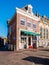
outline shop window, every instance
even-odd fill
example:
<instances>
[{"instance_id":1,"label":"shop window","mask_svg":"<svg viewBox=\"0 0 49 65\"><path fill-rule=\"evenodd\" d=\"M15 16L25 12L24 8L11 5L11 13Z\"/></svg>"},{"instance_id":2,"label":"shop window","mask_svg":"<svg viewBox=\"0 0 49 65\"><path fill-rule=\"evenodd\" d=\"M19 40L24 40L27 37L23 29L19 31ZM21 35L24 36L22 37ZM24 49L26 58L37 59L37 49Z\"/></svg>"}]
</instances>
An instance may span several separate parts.
<instances>
[{"instance_id":1,"label":"shop window","mask_svg":"<svg viewBox=\"0 0 49 65\"><path fill-rule=\"evenodd\" d=\"M26 43L26 38L25 37L21 37L21 43L27 44Z\"/></svg>"},{"instance_id":2,"label":"shop window","mask_svg":"<svg viewBox=\"0 0 49 65\"><path fill-rule=\"evenodd\" d=\"M37 37L36 36L32 36L32 40L37 40Z\"/></svg>"}]
</instances>

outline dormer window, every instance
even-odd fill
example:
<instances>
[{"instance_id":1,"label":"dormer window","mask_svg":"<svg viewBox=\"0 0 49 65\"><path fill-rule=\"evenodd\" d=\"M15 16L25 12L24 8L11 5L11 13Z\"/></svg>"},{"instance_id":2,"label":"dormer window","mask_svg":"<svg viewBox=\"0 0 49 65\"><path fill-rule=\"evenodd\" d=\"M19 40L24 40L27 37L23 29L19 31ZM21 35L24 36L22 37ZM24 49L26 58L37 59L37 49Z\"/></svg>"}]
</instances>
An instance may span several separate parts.
<instances>
[{"instance_id":1,"label":"dormer window","mask_svg":"<svg viewBox=\"0 0 49 65\"><path fill-rule=\"evenodd\" d=\"M31 8L28 8L28 13L31 13Z\"/></svg>"},{"instance_id":2,"label":"dormer window","mask_svg":"<svg viewBox=\"0 0 49 65\"><path fill-rule=\"evenodd\" d=\"M28 13L32 13L32 6L30 5L28 5L24 7L25 9Z\"/></svg>"}]
</instances>

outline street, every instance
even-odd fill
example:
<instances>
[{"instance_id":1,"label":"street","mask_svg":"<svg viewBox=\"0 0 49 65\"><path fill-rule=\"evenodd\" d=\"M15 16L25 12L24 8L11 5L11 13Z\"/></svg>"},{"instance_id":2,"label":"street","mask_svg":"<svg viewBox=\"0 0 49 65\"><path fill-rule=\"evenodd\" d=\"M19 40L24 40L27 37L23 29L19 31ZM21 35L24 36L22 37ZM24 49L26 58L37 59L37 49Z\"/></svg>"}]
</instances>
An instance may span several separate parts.
<instances>
[{"instance_id":1,"label":"street","mask_svg":"<svg viewBox=\"0 0 49 65\"><path fill-rule=\"evenodd\" d=\"M28 49L16 51L0 51L0 65L49 65L49 48L47 49L43 48L45 49L41 49L39 48L37 49Z\"/></svg>"}]
</instances>

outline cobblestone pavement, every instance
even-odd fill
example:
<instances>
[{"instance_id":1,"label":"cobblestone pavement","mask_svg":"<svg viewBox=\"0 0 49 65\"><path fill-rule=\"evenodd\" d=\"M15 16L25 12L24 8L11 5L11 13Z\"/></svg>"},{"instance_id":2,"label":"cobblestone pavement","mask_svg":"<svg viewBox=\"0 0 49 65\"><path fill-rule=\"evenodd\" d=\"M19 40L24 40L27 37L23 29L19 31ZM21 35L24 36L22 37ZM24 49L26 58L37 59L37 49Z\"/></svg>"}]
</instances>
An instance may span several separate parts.
<instances>
[{"instance_id":1,"label":"cobblestone pavement","mask_svg":"<svg viewBox=\"0 0 49 65\"><path fill-rule=\"evenodd\" d=\"M17 51L0 51L0 65L49 65L49 49L44 49L46 48L42 49L38 48L40 49L29 49Z\"/></svg>"}]
</instances>

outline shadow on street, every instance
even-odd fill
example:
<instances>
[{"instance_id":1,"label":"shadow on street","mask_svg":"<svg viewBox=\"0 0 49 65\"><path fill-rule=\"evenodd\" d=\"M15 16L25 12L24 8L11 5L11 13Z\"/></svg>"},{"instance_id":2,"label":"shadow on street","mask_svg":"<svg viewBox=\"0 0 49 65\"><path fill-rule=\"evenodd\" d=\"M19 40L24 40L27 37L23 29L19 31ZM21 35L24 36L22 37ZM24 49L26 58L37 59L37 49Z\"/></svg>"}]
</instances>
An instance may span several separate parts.
<instances>
[{"instance_id":1,"label":"shadow on street","mask_svg":"<svg viewBox=\"0 0 49 65\"><path fill-rule=\"evenodd\" d=\"M32 56L27 57L22 59L23 60L32 62L36 64L48 65L49 65L49 59L47 58L43 58Z\"/></svg>"}]
</instances>

